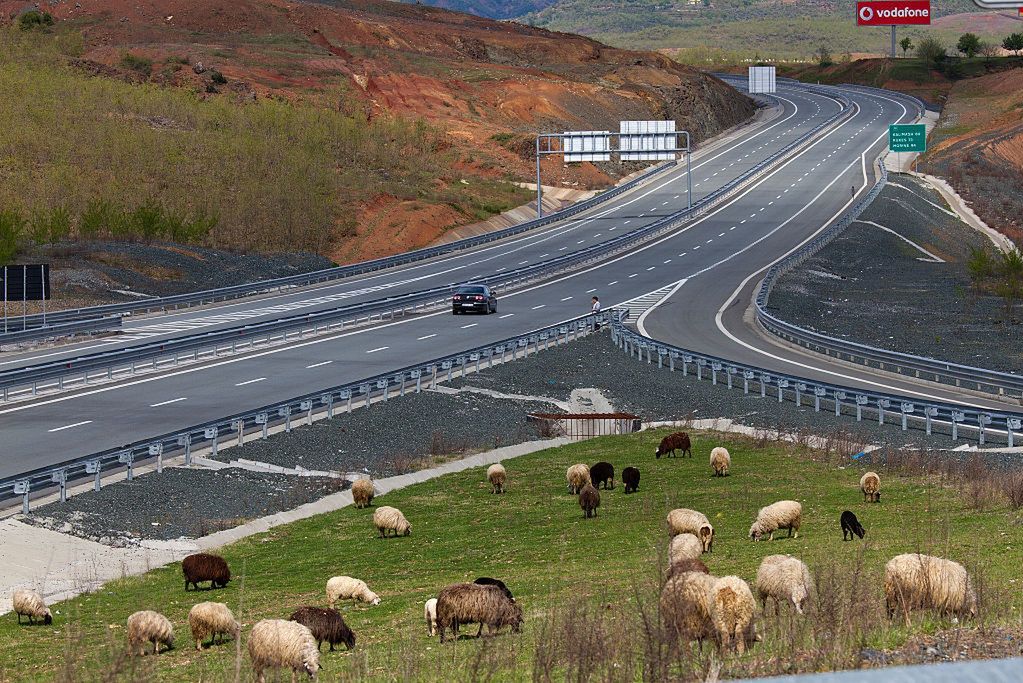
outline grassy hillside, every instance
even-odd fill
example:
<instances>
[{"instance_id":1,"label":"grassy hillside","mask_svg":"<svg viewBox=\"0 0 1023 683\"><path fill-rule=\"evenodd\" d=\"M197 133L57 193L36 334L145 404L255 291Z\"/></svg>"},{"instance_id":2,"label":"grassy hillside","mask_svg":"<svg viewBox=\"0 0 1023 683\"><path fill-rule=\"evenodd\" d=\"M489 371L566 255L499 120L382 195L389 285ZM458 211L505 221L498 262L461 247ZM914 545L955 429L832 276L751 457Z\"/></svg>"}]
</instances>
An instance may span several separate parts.
<instances>
[{"instance_id":1,"label":"grassy hillside","mask_svg":"<svg viewBox=\"0 0 1023 683\"><path fill-rule=\"evenodd\" d=\"M731 441L733 468L729 478L712 478L705 457L718 438L696 438L694 459L653 459L652 452L663 432L635 436L611 437L542 452L508 461L508 493L491 495L482 468L450 475L377 498L374 504L399 506L413 524L411 537L380 540L371 525L372 510L347 509L281 527L222 549L235 574L228 589L185 593L178 565L108 584L102 590L53 606L56 616L52 627L18 627L12 615L0 619L0 679L43 680L74 678L179 681L222 680L249 670L245 651L232 642L197 653L189 643L185 616L193 603L210 599L228 602L247 629L261 617L286 617L297 605L324 603L324 582L334 574L362 577L384 599L378 607L345 606L345 618L359 637L355 652L323 653L323 680L702 680L711 656L670 649L657 627L656 598L667 539L663 517L673 507L687 506L704 511L716 527L714 552L703 557L715 575L736 574L751 582L762 556L786 552L803 558L816 574L820 596L809 619L793 619L788 611L762 619L763 643L746 656L725 658L721 678L857 666L862 648L896 648L913 634L932 633L951 625L927 613L915 614L910 629L885 619L880 586L884 562L899 552L922 551L958 558L972 571L979 589L981 624L1018 623L1020 596L1009 588L1019 575L1016 548L1023 540L1023 531L987 479L935 468L923 476L884 470L882 504L864 505L857 483L863 470L838 454L813 461L802 448L751 440ZM504 578L526 612L524 633L442 645L427 637L422 621L422 603L445 585L483 575ZM597 519L584 520L575 498L565 493L565 468L573 463L603 460L641 468L640 492L626 497L620 487L603 493ZM162 610L177 627L177 648L168 653L127 662L122 656L125 617L143 607ZM788 497L803 503L804 523L800 538L753 544L746 535L759 506ZM842 542L837 519L843 509L854 510L867 530L866 541ZM956 631L965 643L973 630Z\"/></svg>"}]
</instances>

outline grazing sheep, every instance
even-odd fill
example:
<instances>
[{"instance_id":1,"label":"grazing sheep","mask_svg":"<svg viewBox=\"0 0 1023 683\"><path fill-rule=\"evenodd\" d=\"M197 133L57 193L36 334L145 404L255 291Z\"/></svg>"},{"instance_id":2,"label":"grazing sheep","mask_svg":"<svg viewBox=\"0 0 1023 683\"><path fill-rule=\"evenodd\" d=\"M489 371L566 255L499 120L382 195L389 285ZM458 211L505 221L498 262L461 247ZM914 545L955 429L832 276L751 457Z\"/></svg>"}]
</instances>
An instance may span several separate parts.
<instances>
[{"instance_id":1,"label":"grazing sheep","mask_svg":"<svg viewBox=\"0 0 1023 683\"><path fill-rule=\"evenodd\" d=\"M892 619L897 607L903 611L906 625L910 625L909 612L915 608L929 608L937 610L941 615L976 616L976 597L969 575L962 565L953 561L928 555L911 553L896 556L888 562L885 569L884 585L888 617Z\"/></svg>"},{"instance_id":2,"label":"grazing sheep","mask_svg":"<svg viewBox=\"0 0 1023 683\"><path fill-rule=\"evenodd\" d=\"M484 624L492 634L504 626L511 626L514 633L520 632L523 616L521 607L507 598L498 586L461 583L448 586L439 593L437 599L437 623L440 633L441 643L445 642L445 634L449 629L457 641L459 625L469 623L480 623L479 636L482 632Z\"/></svg>"},{"instance_id":3,"label":"grazing sheep","mask_svg":"<svg viewBox=\"0 0 1023 683\"><path fill-rule=\"evenodd\" d=\"M513 602L515 602L515 598L504 582L498 579L487 577L479 577L474 580L475 585L491 585L499 587L507 598Z\"/></svg>"},{"instance_id":4,"label":"grazing sheep","mask_svg":"<svg viewBox=\"0 0 1023 683\"><path fill-rule=\"evenodd\" d=\"M576 494L580 493L584 486L590 483L590 478L589 467L581 463L569 467L566 474L566 478L568 483L568 489L569 493Z\"/></svg>"},{"instance_id":5,"label":"grazing sheep","mask_svg":"<svg viewBox=\"0 0 1023 683\"><path fill-rule=\"evenodd\" d=\"M747 646L762 639L755 631L754 619L756 611L756 604L748 584L737 576L726 576L716 580L711 590L711 615L717 638L721 648L727 650L733 645L740 655L744 653Z\"/></svg>"},{"instance_id":6,"label":"grazing sheep","mask_svg":"<svg viewBox=\"0 0 1023 683\"><path fill-rule=\"evenodd\" d=\"M632 467L630 466L623 469L621 474L624 485L624 492L627 494L637 492L640 480L640 472L638 468Z\"/></svg>"},{"instance_id":7,"label":"grazing sheep","mask_svg":"<svg viewBox=\"0 0 1023 683\"><path fill-rule=\"evenodd\" d=\"M504 493L504 486L506 479L506 469L501 463L495 463L490 466L487 471L487 478L492 487L492 493Z\"/></svg>"},{"instance_id":8,"label":"grazing sheep","mask_svg":"<svg viewBox=\"0 0 1023 683\"><path fill-rule=\"evenodd\" d=\"M356 508L361 509L370 506L375 495L375 489L371 478L360 478L353 483L351 491Z\"/></svg>"},{"instance_id":9,"label":"grazing sheep","mask_svg":"<svg viewBox=\"0 0 1023 683\"><path fill-rule=\"evenodd\" d=\"M692 559L697 559L703 554L704 550L703 544L699 538L695 535L690 533L682 533L671 538L669 549L669 561L672 565L683 560Z\"/></svg>"},{"instance_id":10,"label":"grazing sheep","mask_svg":"<svg viewBox=\"0 0 1023 683\"><path fill-rule=\"evenodd\" d=\"M584 518L596 517L596 510L600 504L600 495L597 489L590 484L586 484L580 493L578 501L584 513Z\"/></svg>"},{"instance_id":11,"label":"grazing sheep","mask_svg":"<svg viewBox=\"0 0 1023 683\"><path fill-rule=\"evenodd\" d=\"M691 447L691 441L687 432L677 432L663 438L659 446L655 452L655 457L659 459L662 455L675 457L675 450L681 450L684 458L687 454L692 458Z\"/></svg>"},{"instance_id":12,"label":"grazing sheep","mask_svg":"<svg viewBox=\"0 0 1023 683\"><path fill-rule=\"evenodd\" d=\"M427 600L424 606L424 615L428 630L428 635L431 637L436 635L438 626L437 619L437 598L432 598Z\"/></svg>"},{"instance_id":13,"label":"grazing sheep","mask_svg":"<svg viewBox=\"0 0 1023 683\"><path fill-rule=\"evenodd\" d=\"M590 468L590 479L594 487L599 488L602 483L605 490L614 488L614 466L607 462L602 461L597 463Z\"/></svg>"},{"instance_id":14,"label":"grazing sheep","mask_svg":"<svg viewBox=\"0 0 1023 683\"><path fill-rule=\"evenodd\" d=\"M373 605L378 605L381 600L377 594L370 590L368 586L364 581L347 576L336 576L329 579L326 584L326 593L329 606L333 609L337 600L354 599Z\"/></svg>"},{"instance_id":15,"label":"grazing sheep","mask_svg":"<svg viewBox=\"0 0 1023 683\"><path fill-rule=\"evenodd\" d=\"M791 601L798 613L803 614L804 608L814 589L814 584L807 565L798 559L787 555L769 555L762 560L757 573L755 585L756 591L765 611L768 598L773 598L776 602L776 615L782 601Z\"/></svg>"},{"instance_id":16,"label":"grazing sheep","mask_svg":"<svg viewBox=\"0 0 1023 683\"><path fill-rule=\"evenodd\" d=\"M221 556L205 553L199 553L186 556L182 562L182 569L185 580L186 592L191 584L198 591L198 583L209 581L211 589L226 587L230 580L231 574L227 563Z\"/></svg>"},{"instance_id":17,"label":"grazing sheep","mask_svg":"<svg viewBox=\"0 0 1023 683\"><path fill-rule=\"evenodd\" d=\"M865 533L864 529L853 512L847 510L842 512L840 519L840 523L843 534L843 540L852 540L854 534L860 538L864 538Z\"/></svg>"},{"instance_id":18,"label":"grazing sheep","mask_svg":"<svg viewBox=\"0 0 1023 683\"><path fill-rule=\"evenodd\" d=\"M12 610L16 613L19 625L23 615L27 616L30 624L34 624L36 619L40 619L45 626L52 623L52 612L47 608L43 599L36 591L29 589L16 589L12 597Z\"/></svg>"},{"instance_id":19,"label":"grazing sheep","mask_svg":"<svg viewBox=\"0 0 1023 683\"><path fill-rule=\"evenodd\" d=\"M706 516L697 511L683 508L670 511L667 517L669 532L671 537L684 533L690 533L695 535L701 540L705 552L712 552L713 528Z\"/></svg>"},{"instance_id":20,"label":"grazing sheep","mask_svg":"<svg viewBox=\"0 0 1023 683\"><path fill-rule=\"evenodd\" d=\"M265 669L291 668L293 681L297 672L304 672L311 678L315 677L319 669L319 651L315 640L309 628L297 622L280 619L263 619L255 624L250 634L247 647L257 682L265 683Z\"/></svg>"},{"instance_id":21,"label":"grazing sheep","mask_svg":"<svg viewBox=\"0 0 1023 683\"><path fill-rule=\"evenodd\" d=\"M335 645L344 643L348 651L354 649L357 637L344 621L341 613L334 609L327 609L310 606L302 606L290 615L290 620L302 624L308 628L316 641L318 652L324 640L329 643L330 651L334 651Z\"/></svg>"},{"instance_id":22,"label":"grazing sheep","mask_svg":"<svg viewBox=\"0 0 1023 683\"><path fill-rule=\"evenodd\" d=\"M696 572L705 574L709 574L709 568L699 559L684 559L670 564L666 578L670 578L686 572Z\"/></svg>"},{"instance_id":23,"label":"grazing sheep","mask_svg":"<svg viewBox=\"0 0 1023 683\"><path fill-rule=\"evenodd\" d=\"M396 538L399 535L408 536L411 532L411 525L400 511L396 508L389 506L381 506L374 511L373 522L379 532L381 537L386 537L388 532L393 531Z\"/></svg>"},{"instance_id":24,"label":"grazing sheep","mask_svg":"<svg viewBox=\"0 0 1023 683\"><path fill-rule=\"evenodd\" d=\"M127 620L127 638L131 654L145 654L145 642L152 642L154 646L154 653L158 655L160 643L169 648L173 647L174 635L173 626L169 620L160 613L150 610L134 612Z\"/></svg>"},{"instance_id":25,"label":"grazing sheep","mask_svg":"<svg viewBox=\"0 0 1023 683\"><path fill-rule=\"evenodd\" d=\"M698 641L701 649L705 639L714 637L714 629L711 616L711 591L717 579L707 573L696 571L673 573L667 580L662 590L660 600L660 611L663 622L673 636L684 642Z\"/></svg>"},{"instance_id":26,"label":"grazing sheep","mask_svg":"<svg viewBox=\"0 0 1023 683\"><path fill-rule=\"evenodd\" d=\"M710 458L710 465L712 468L715 476L728 476L731 462L728 450L723 447L716 447L711 451Z\"/></svg>"},{"instance_id":27,"label":"grazing sheep","mask_svg":"<svg viewBox=\"0 0 1023 683\"><path fill-rule=\"evenodd\" d=\"M750 528L750 539L757 541L761 540L766 534L769 540L773 540L773 533L780 529L788 529L790 537L798 538L798 534L801 524L801 504L796 501L786 500L777 502L760 509L756 520Z\"/></svg>"},{"instance_id":28,"label":"grazing sheep","mask_svg":"<svg viewBox=\"0 0 1023 683\"><path fill-rule=\"evenodd\" d=\"M207 601L194 605L189 612L188 621L197 650L202 650L202 641L209 637L211 646L216 642L221 642L223 634L229 634L237 639L240 632L240 624L225 603Z\"/></svg>"},{"instance_id":29,"label":"grazing sheep","mask_svg":"<svg viewBox=\"0 0 1023 683\"><path fill-rule=\"evenodd\" d=\"M880 477L873 471L865 473L861 478L860 483L861 492L863 493L865 502L871 502L880 503Z\"/></svg>"}]
</instances>

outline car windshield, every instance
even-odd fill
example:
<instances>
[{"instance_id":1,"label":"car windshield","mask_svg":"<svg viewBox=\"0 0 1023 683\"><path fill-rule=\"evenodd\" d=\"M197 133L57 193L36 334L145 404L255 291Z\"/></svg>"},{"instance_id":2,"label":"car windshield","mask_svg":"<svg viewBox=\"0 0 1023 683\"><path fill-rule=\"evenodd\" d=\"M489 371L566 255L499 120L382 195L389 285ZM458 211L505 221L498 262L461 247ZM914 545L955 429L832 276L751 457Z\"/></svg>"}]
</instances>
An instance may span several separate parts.
<instances>
[{"instance_id":1,"label":"car windshield","mask_svg":"<svg viewBox=\"0 0 1023 683\"><path fill-rule=\"evenodd\" d=\"M456 290L456 293L461 294L485 294L486 292L485 288L480 286L475 287L461 287Z\"/></svg>"}]
</instances>

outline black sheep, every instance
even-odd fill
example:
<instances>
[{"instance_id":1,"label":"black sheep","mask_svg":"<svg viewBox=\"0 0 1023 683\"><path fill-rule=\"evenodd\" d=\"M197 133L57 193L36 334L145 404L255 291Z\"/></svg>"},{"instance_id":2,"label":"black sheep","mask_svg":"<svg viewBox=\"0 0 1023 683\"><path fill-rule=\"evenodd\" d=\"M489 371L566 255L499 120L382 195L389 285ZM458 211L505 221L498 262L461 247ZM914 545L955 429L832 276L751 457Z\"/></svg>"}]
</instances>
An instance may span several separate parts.
<instances>
[{"instance_id":1,"label":"black sheep","mask_svg":"<svg viewBox=\"0 0 1023 683\"><path fill-rule=\"evenodd\" d=\"M290 617L290 621L295 621L309 628L316 642L319 649L324 641L329 642L331 652L337 644L344 643L349 651L355 647L356 636L344 621L341 613L334 609L305 606L295 611Z\"/></svg>"},{"instance_id":2,"label":"black sheep","mask_svg":"<svg viewBox=\"0 0 1023 683\"><path fill-rule=\"evenodd\" d=\"M587 484L580 493L579 499L579 503L584 512L584 516L587 518L596 516L596 509L600 504L600 495L596 488L591 484Z\"/></svg>"},{"instance_id":3,"label":"black sheep","mask_svg":"<svg viewBox=\"0 0 1023 683\"><path fill-rule=\"evenodd\" d=\"M515 603L515 598L502 580L486 577L479 577L475 579L474 583L478 585L494 585L501 589L508 599Z\"/></svg>"},{"instance_id":4,"label":"black sheep","mask_svg":"<svg viewBox=\"0 0 1023 683\"><path fill-rule=\"evenodd\" d=\"M605 489L614 489L614 468L612 464L603 461L597 463L590 468L590 478L592 483L595 488L599 488L602 483Z\"/></svg>"},{"instance_id":5,"label":"black sheep","mask_svg":"<svg viewBox=\"0 0 1023 683\"><path fill-rule=\"evenodd\" d=\"M862 539L865 535L865 531L853 512L846 510L841 513L840 522L843 533L843 540L851 540L854 534Z\"/></svg>"},{"instance_id":6,"label":"black sheep","mask_svg":"<svg viewBox=\"0 0 1023 683\"><path fill-rule=\"evenodd\" d=\"M637 468L629 466L623 469L621 476L625 487L624 492L627 494L632 493L637 491L640 480L640 472Z\"/></svg>"},{"instance_id":7,"label":"black sheep","mask_svg":"<svg viewBox=\"0 0 1023 683\"><path fill-rule=\"evenodd\" d=\"M200 582L209 581L211 589L226 587L230 579L231 575L227 562L220 556L204 553L197 553L186 557L182 562L182 569L185 580L185 590L188 591L190 584L198 590Z\"/></svg>"}]
</instances>

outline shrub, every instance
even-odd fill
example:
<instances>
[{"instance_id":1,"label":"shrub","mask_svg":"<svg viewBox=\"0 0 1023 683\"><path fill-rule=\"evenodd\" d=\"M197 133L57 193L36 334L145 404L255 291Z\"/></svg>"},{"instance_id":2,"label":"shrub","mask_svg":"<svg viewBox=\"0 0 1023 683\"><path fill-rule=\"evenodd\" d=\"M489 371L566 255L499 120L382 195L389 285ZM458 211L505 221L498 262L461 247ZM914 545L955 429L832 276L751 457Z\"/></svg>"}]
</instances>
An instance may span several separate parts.
<instances>
[{"instance_id":1,"label":"shrub","mask_svg":"<svg viewBox=\"0 0 1023 683\"><path fill-rule=\"evenodd\" d=\"M924 61L929 66L936 66L945 56L946 51L945 47L938 39L931 37L927 37L922 39L917 47L916 52L917 57Z\"/></svg>"},{"instance_id":2,"label":"shrub","mask_svg":"<svg viewBox=\"0 0 1023 683\"><path fill-rule=\"evenodd\" d=\"M0 265L9 264L16 255L19 241L25 229L26 221L17 211L10 209L0 211Z\"/></svg>"},{"instance_id":3,"label":"shrub","mask_svg":"<svg viewBox=\"0 0 1023 683\"><path fill-rule=\"evenodd\" d=\"M32 10L22 13L18 18L18 24L20 29L25 30L30 30L39 27L45 27L52 26L54 22L53 16L47 12L41 12L37 10Z\"/></svg>"},{"instance_id":4,"label":"shrub","mask_svg":"<svg viewBox=\"0 0 1023 683\"><path fill-rule=\"evenodd\" d=\"M972 33L964 33L959 39L956 46L957 50L969 58L975 57L980 51L982 45L979 36Z\"/></svg>"},{"instance_id":5,"label":"shrub","mask_svg":"<svg viewBox=\"0 0 1023 683\"><path fill-rule=\"evenodd\" d=\"M834 64L830 50L827 45L821 44L818 48L815 54L816 60L821 67L827 67Z\"/></svg>"},{"instance_id":6,"label":"shrub","mask_svg":"<svg viewBox=\"0 0 1023 683\"><path fill-rule=\"evenodd\" d=\"M222 73L215 69L210 69L209 71L212 82L218 84L225 84L228 82L226 78Z\"/></svg>"},{"instance_id":7,"label":"shrub","mask_svg":"<svg viewBox=\"0 0 1023 683\"><path fill-rule=\"evenodd\" d=\"M49 209L38 209L32 212L32 216L29 225L29 235L37 245L52 244L66 239L71 234L71 214L67 207L59 206Z\"/></svg>"},{"instance_id":8,"label":"shrub","mask_svg":"<svg viewBox=\"0 0 1023 683\"><path fill-rule=\"evenodd\" d=\"M120 64L124 68L136 72L147 77L151 76L153 63L152 60L144 56L135 55L129 52L124 52L121 57Z\"/></svg>"}]
</instances>

